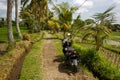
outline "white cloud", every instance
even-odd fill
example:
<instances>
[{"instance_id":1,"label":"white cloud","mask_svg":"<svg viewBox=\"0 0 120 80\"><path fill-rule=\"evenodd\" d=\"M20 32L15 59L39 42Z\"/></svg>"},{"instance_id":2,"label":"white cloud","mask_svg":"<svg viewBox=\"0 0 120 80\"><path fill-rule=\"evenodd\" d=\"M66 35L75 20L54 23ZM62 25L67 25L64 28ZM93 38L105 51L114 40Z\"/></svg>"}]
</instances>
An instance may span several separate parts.
<instances>
[{"instance_id":1,"label":"white cloud","mask_svg":"<svg viewBox=\"0 0 120 80\"><path fill-rule=\"evenodd\" d=\"M93 5L93 1L89 0L90 1L80 0L72 0L73 5L75 5L80 6L79 11L78 9L77 13L81 13L88 12L91 7L92 9Z\"/></svg>"},{"instance_id":2,"label":"white cloud","mask_svg":"<svg viewBox=\"0 0 120 80\"><path fill-rule=\"evenodd\" d=\"M89 0L90 1L80 0L73 0L73 4L81 6L82 5L84 7L89 7L93 6L93 1Z\"/></svg>"},{"instance_id":3,"label":"white cloud","mask_svg":"<svg viewBox=\"0 0 120 80\"><path fill-rule=\"evenodd\" d=\"M120 4L120 0L113 0L114 3L119 4Z\"/></svg>"},{"instance_id":4,"label":"white cloud","mask_svg":"<svg viewBox=\"0 0 120 80\"><path fill-rule=\"evenodd\" d=\"M5 0L0 0L0 17L5 17L6 19L7 11L7 1ZM15 17L15 5L14 3L12 10L12 19L16 18ZM18 7L19 13L20 11L20 0L18 0L18 4L19 2Z\"/></svg>"},{"instance_id":5,"label":"white cloud","mask_svg":"<svg viewBox=\"0 0 120 80\"><path fill-rule=\"evenodd\" d=\"M7 8L7 7L4 3L0 2L0 10L8 9Z\"/></svg>"},{"instance_id":6,"label":"white cloud","mask_svg":"<svg viewBox=\"0 0 120 80\"><path fill-rule=\"evenodd\" d=\"M90 11L89 10L85 8L81 8L77 10L76 13L79 13L77 14L82 13Z\"/></svg>"},{"instance_id":7,"label":"white cloud","mask_svg":"<svg viewBox=\"0 0 120 80\"><path fill-rule=\"evenodd\" d=\"M92 1L89 1L85 2L86 3L82 6L91 7L93 6L93 2Z\"/></svg>"}]
</instances>

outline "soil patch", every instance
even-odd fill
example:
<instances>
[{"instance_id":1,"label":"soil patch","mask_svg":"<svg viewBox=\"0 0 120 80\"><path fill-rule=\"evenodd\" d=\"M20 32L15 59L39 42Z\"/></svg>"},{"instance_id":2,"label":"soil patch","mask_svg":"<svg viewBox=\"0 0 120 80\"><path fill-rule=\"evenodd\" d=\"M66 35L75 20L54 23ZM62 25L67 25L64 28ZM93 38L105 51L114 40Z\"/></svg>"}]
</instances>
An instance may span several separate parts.
<instances>
[{"instance_id":1,"label":"soil patch","mask_svg":"<svg viewBox=\"0 0 120 80\"><path fill-rule=\"evenodd\" d=\"M7 45L7 43L0 43L0 58L6 53Z\"/></svg>"}]
</instances>

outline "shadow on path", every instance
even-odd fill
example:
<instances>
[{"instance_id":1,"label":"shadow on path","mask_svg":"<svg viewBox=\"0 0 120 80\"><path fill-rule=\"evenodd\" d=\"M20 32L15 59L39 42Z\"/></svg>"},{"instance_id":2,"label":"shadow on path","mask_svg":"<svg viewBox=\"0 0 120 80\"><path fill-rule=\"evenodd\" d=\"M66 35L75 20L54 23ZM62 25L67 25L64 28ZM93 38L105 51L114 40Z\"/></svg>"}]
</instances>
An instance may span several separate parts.
<instances>
[{"instance_id":1,"label":"shadow on path","mask_svg":"<svg viewBox=\"0 0 120 80\"><path fill-rule=\"evenodd\" d=\"M71 66L67 64L66 63L62 56L56 56L56 59L53 60L53 62L59 62L58 68L59 72L69 74L67 75L75 74L73 71Z\"/></svg>"},{"instance_id":2,"label":"shadow on path","mask_svg":"<svg viewBox=\"0 0 120 80\"><path fill-rule=\"evenodd\" d=\"M49 40L53 40L51 39L56 40L54 39L58 40L62 40L63 39L52 37L47 37L49 38L44 38L42 39Z\"/></svg>"}]
</instances>

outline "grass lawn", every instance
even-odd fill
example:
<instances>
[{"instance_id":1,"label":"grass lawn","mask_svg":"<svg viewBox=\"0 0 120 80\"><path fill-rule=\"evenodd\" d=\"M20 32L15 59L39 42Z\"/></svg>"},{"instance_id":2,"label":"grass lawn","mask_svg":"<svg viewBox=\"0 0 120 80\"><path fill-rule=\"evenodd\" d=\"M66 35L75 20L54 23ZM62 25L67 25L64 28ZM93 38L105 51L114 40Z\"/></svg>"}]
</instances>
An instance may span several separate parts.
<instances>
[{"instance_id":1,"label":"grass lawn","mask_svg":"<svg viewBox=\"0 0 120 80\"><path fill-rule=\"evenodd\" d=\"M7 31L7 29L8 31L7 26L3 26L5 27L0 28L0 42L7 42L8 40L8 36L6 35L8 35ZM19 40L18 34L16 30L16 28L17 27L13 26L13 32L15 40ZM26 27L20 27L22 35L24 33L25 33L29 32L28 31Z\"/></svg>"},{"instance_id":2,"label":"grass lawn","mask_svg":"<svg viewBox=\"0 0 120 80\"><path fill-rule=\"evenodd\" d=\"M42 45L43 41L38 41L40 42L35 43L32 48L31 50L25 58L22 68L21 74L20 75L20 79L18 80L42 80L42 73L41 64L42 66L41 55Z\"/></svg>"}]
</instances>

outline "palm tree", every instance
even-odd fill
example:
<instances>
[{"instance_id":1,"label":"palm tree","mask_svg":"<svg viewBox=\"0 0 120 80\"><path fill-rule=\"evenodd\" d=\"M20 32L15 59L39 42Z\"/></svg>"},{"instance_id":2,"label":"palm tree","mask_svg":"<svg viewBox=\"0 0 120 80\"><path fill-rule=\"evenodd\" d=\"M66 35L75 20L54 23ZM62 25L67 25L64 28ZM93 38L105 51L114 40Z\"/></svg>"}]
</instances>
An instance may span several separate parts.
<instances>
[{"instance_id":1,"label":"palm tree","mask_svg":"<svg viewBox=\"0 0 120 80\"><path fill-rule=\"evenodd\" d=\"M107 25L113 23L114 23L115 19L114 18L114 14L115 13L111 12L115 7L116 6L111 6L113 7L110 7L105 11L102 13L97 13L94 15L93 16L94 20L95 18L96 23L103 25L109 26Z\"/></svg>"},{"instance_id":2,"label":"palm tree","mask_svg":"<svg viewBox=\"0 0 120 80\"><path fill-rule=\"evenodd\" d=\"M112 12L111 12L114 8L115 7L111 7L109 8L105 11L102 13L98 13L93 16L93 18L94 18L96 23L93 23L86 26L85 29L89 31L84 35L83 40L87 38L87 37L91 37L92 36L94 38L96 46L96 50L98 51L100 47L101 46L102 46L104 40L109 36L110 30L107 28L110 26L107 25L109 21L109 24L113 23L114 19L114 16Z\"/></svg>"},{"instance_id":3,"label":"palm tree","mask_svg":"<svg viewBox=\"0 0 120 80\"><path fill-rule=\"evenodd\" d=\"M53 33L58 32L60 28L60 26L57 19L53 18L49 20L48 21L48 25L51 30L53 30Z\"/></svg>"},{"instance_id":4,"label":"palm tree","mask_svg":"<svg viewBox=\"0 0 120 80\"><path fill-rule=\"evenodd\" d=\"M8 40L9 44L12 44L14 41L13 33L12 28L12 13L13 1L15 0L7 0L7 19L8 31Z\"/></svg>"},{"instance_id":5,"label":"palm tree","mask_svg":"<svg viewBox=\"0 0 120 80\"><path fill-rule=\"evenodd\" d=\"M64 3L63 1L63 3L56 5L58 6L54 5L54 8L53 8L58 16L59 18L59 22L61 25L64 33L63 34L63 35L65 39L65 34L67 30L71 28L71 25L73 17L72 16L74 12L79 8L77 7L72 6L72 8L68 3Z\"/></svg>"},{"instance_id":6,"label":"palm tree","mask_svg":"<svg viewBox=\"0 0 120 80\"><path fill-rule=\"evenodd\" d=\"M40 23L42 23L46 24L48 20L48 13L49 15L48 8L48 1L51 2L51 0L21 0L21 2L23 6L23 11L24 9L25 11L26 7L30 7L28 8L27 9L30 9L26 11L32 11L29 13L34 15L33 17L34 21L35 19L36 25L33 26L38 30L39 33L40 29L40 24L42 27L42 24ZM30 4L27 3L30 2ZM26 6L26 4L27 4L27 5Z\"/></svg>"},{"instance_id":7,"label":"palm tree","mask_svg":"<svg viewBox=\"0 0 120 80\"><path fill-rule=\"evenodd\" d=\"M29 0L21 0L21 5L22 3L23 7L27 7L25 6L31 1Z\"/></svg>"},{"instance_id":8,"label":"palm tree","mask_svg":"<svg viewBox=\"0 0 120 80\"><path fill-rule=\"evenodd\" d=\"M84 26L85 24L85 22L84 21L80 19L80 15L78 15L76 19L74 19L72 26L71 32L72 34L72 38L74 38L76 34L78 34Z\"/></svg>"},{"instance_id":9,"label":"palm tree","mask_svg":"<svg viewBox=\"0 0 120 80\"><path fill-rule=\"evenodd\" d=\"M15 14L16 18L15 21L16 19L16 28L19 36L22 40L22 36L19 26L18 13L18 0L15 0L15 8L16 16Z\"/></svg>"}]
</instances>

